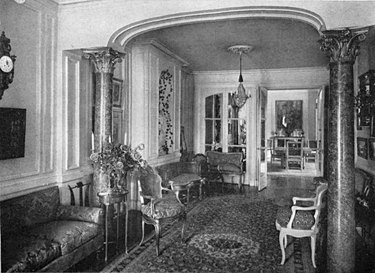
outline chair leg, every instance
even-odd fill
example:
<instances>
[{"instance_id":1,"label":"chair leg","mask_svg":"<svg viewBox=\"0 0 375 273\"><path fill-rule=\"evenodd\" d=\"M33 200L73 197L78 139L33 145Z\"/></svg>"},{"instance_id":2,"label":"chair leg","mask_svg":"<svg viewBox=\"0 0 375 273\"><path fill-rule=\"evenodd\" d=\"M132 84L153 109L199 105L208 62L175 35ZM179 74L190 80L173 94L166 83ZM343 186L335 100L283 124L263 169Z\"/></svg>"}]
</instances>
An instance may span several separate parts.
<instances>
[{"instance_id":1,"label":"chair leg","mask_svg":"<svg viewBox=\"0 0 375 273\"><path fill-rule=\"evenodd\" d=\"M181 242L184 243L184 234L187 222L186 219L186 213L182 216L183 226L182 224L181 237Z\"/></svg>"},{"instance_id":2,"label":"chair leg","mask_svg":"<svg viewBox=\"0 0 375 273\"><path fill-rule=\"evenodd\" d=\"M144 239L144 235L145 223L143 219L142 220L142 225L141 223L142 227L142 234L141 241L140 241L139 245L140 247L143 243Z\"/></svg>"},{"instance_id":3,"label":"chair leg","mask_svg":"<svg viewBox=\"0 0 375 273\"><path fill-rule=\"evenodd\" d=\"M312 235L311 238L311 256L313 267L316 268L315 257L315 253L316 239L316 235Z\"/></svg>"},{"instance_id":4,"label":"chair leg","mask_svg":"<svg viewBox=\"0 0 375 273\"><path fill-rule=\"evenodd\" d=\"M282 266L285 262L285 251L287 238L286 235L282 232L280 232L279 237L279 242L281 250L282 256L281 264Z\"/></svg>"},{"instance_id":5,"label":"chair leg","mask_svg":"<svg viewBox=\"0 0 375 273\"><path fill-rule=\"evenodd\" d=\"M154 225L155 229L156 249L156 255L159 256L159 249L160 233L160 227L159 223L157 223Z\"/></svg>"}]
</instances>

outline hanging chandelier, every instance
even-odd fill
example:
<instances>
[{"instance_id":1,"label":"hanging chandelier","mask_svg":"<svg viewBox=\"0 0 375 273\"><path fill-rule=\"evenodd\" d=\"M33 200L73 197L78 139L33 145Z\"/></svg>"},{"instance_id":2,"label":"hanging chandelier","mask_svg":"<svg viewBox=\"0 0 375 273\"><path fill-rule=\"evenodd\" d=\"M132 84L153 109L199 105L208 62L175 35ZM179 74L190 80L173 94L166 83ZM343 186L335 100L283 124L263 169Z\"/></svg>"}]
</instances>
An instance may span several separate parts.
<instances>
[{"instance_id":1,"label":"hanging chandelier","mask_svg":"<svg viewBox=\"0 0 375 273\"><path fill-rule=\"evenodd\" d=\"M242 70L242 54L246 54L250 52L253 48L253 46L245 45L235 45L228 48L228 51L233 52L231 53L239 54L240 60L240 66L239 85L237 89L237 93L235 92L232 97L233 101L233 104L239 108L240 108L245 104L247 100L251 96L248 96L244 87L242 83L243 83Z\"/></svg>"}]
</instances>

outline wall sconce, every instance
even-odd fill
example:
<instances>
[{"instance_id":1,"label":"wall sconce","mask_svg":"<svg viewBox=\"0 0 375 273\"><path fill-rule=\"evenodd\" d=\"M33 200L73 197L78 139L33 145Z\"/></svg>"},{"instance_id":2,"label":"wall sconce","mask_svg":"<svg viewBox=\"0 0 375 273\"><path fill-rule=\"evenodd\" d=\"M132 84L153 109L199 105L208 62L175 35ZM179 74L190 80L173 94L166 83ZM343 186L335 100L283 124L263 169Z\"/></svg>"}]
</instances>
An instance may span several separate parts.
<instances>
[{"instance_id":1,"label":"wall sconce","mask_svg":"<svg viewBox=\"0 0 375 273\"><path fill-rule=\"evenodd\" d=\"M243 83L242 70L242 54L246 54L250 52L254 47L253 46L245 45L235 45L228 48L228 51L233 52L231 53L239 54L240 58L240 66L239 85L237 90L237 94L236 91L233 95L233 101L234 105L240 108L246 103L247 99L251 97L246 94L246 91L242 83Z\"/></svg>"}]
</instances>

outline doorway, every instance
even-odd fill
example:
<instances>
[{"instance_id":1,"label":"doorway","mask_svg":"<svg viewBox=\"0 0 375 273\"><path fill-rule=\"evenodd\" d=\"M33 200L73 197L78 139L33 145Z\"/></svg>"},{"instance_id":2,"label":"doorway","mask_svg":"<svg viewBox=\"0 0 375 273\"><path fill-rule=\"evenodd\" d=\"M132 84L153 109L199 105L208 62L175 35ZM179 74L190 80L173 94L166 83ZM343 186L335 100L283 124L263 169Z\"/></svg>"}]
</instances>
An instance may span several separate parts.
<instances>
[{"instance_id":1,"label":"doorway","mask_svg":"<svg viewBox=\"0 0 375 273\"><path fill-rule=\"evenodd\" d=\"M323 113L324 98L323 94L324 88L298 89L282 89L284 90L260 88L259 94L263 94L258 98L257 139L258 158L257 163L258 190L260 190L266 186L267 177L272 175L283 176L304 176L311 177L320 175L323 163L323 140L324 136L322 136L324 120ZM287 147L292 146L289 142L296 143L301 149L301 159L293 161L288 158ZM262 111L266 112L263 118ZM290 126L291 123L294 127Z\"/></svg>"}]
</instances>

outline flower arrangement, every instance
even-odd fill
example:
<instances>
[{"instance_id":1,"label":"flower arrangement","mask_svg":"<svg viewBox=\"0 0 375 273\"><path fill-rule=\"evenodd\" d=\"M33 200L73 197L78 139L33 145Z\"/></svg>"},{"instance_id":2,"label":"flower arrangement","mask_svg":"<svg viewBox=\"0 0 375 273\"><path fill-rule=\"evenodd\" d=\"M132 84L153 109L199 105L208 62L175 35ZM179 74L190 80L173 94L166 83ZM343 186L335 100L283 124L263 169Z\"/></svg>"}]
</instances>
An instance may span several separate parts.
<instances>
[{"instance_id":1,"label":"flower arrangement","mask_svg":"<svg viewBox=\"0 0 375 273\"><path fill-rule=\"evenodd\" d=\"M109 181L111 184L110 188L114 188L114 190L118 190L118 185L121 178L126 175L126 173L135 169L144 168L147 166L147 162L142 157L139 151L144 150L144 144L140 144L134 149L127 145L121 144L116 145L112 143L108 143L101 152L95 152L90 155L90 159L93 167L104 172L109 177Z\"/></svg>"}]
</instances>

